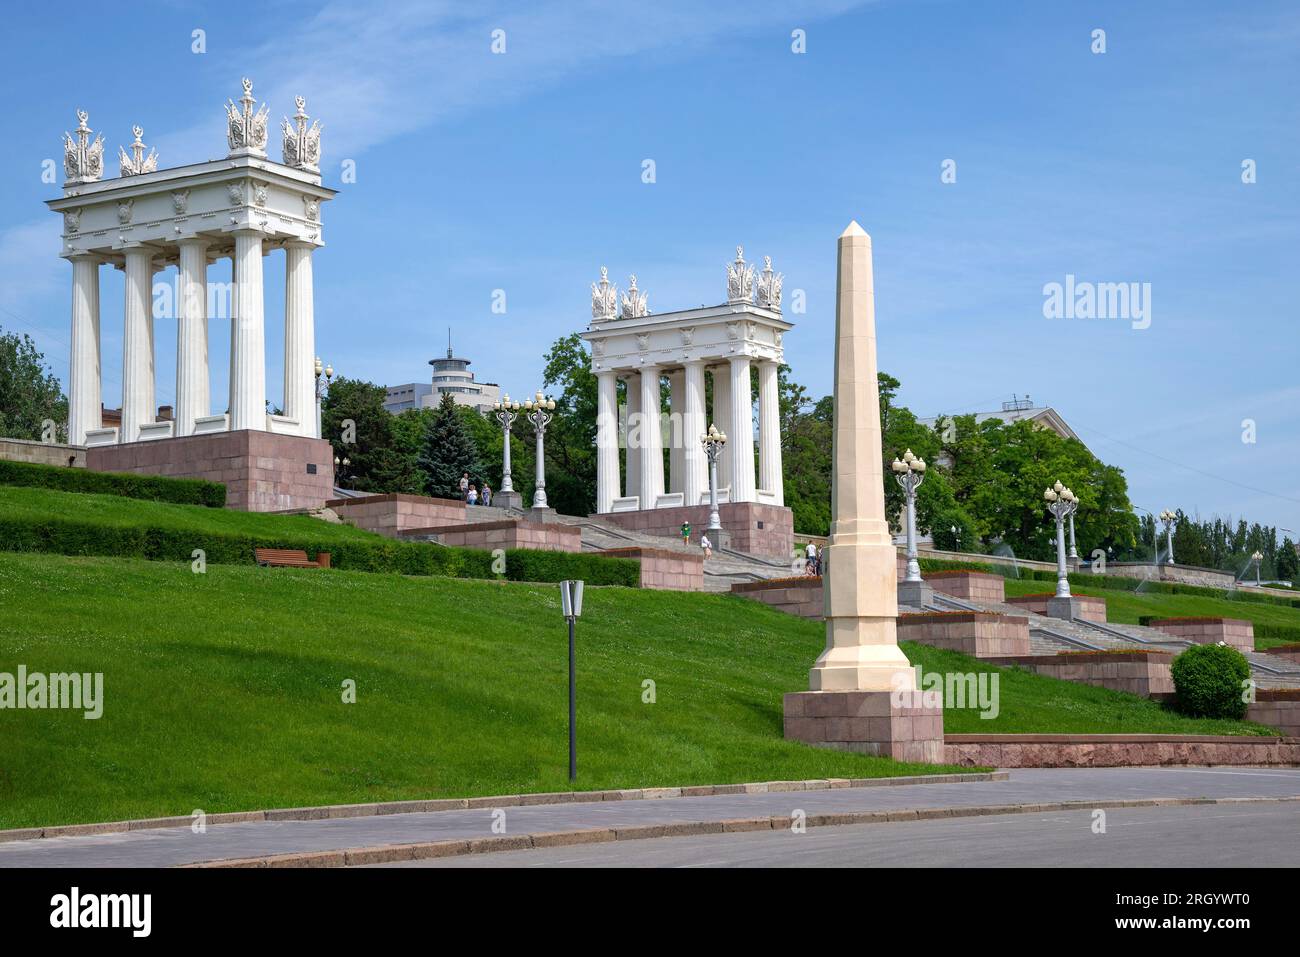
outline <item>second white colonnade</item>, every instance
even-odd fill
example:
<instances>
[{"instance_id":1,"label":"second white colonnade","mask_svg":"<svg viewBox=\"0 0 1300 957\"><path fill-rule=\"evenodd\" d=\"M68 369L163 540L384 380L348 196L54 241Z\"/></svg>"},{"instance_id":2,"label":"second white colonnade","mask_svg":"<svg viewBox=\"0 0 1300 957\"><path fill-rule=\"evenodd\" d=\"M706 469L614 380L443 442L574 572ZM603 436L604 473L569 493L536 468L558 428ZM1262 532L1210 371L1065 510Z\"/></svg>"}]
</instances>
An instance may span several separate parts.
<instances>
[{"instance_id":1,"label":"second white colonnade","mask_svg":"<svg viewBox=\"0 0 1300 957\"><path fill-rule=\"evenodd\" d=\"M728 266L728 303L719 306L651 315L633 276L627 293L620 298L603 268L601 282L592 286L594 320L582 337L591 343L598 386L597 459L597 511L603 513L707 504L709 496L708 462L699 437L713 424L728 435L727 449L717 465L721 501L783 505L778 369L783 357L783 334L793 326L780 316L780 276L772 272L769 260L755 291L755 275L738 248L736 261ZM755 467L753 376L758 380L758 463ZM624 384L625 407L619 409L619 380ZM620 447L625 448L625 466L620 470ZM705 399L711 390L711 408Z\"/></svg>"}]
</instances>

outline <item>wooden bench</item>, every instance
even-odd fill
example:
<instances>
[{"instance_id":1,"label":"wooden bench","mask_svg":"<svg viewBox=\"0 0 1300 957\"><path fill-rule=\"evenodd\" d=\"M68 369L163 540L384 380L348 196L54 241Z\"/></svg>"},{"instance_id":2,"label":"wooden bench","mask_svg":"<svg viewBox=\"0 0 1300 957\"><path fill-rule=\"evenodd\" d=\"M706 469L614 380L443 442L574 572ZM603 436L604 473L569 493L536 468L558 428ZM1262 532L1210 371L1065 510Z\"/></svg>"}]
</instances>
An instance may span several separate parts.
<instances>
[{"instance_id":1,"label":"wooden bench","mask_svg":"<svg viewBox=\"0 0 1300 957\"><path fill-rule=\"evenodd\" d=\"M255 548L255 559L258 565L264 567L325 568L330 568L330 552L319 552L316 560L309 559L305 550L262 548Z\"/></svg>"}]
</instances>

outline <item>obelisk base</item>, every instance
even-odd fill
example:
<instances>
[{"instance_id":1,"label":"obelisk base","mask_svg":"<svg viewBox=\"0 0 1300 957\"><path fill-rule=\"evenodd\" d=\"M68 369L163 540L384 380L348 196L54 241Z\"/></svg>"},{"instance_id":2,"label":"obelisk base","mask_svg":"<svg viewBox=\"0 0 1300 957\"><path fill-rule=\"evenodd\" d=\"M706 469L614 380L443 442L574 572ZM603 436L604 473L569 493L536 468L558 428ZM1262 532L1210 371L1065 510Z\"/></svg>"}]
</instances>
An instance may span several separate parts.
<instances>
[{"instance_id":1,"label":"obelisk base","mask_svg":"<svg viewBox=\"0 0 1300 957\"><path fill-rule=\"evenodd\" d=\"M784 738L818 747L891 758L902 761L936 764L945 763L942 708L937 703L925 705L921 691L841 691L819 692L809 691L784 694Z\"/></svg>"}]
</instances>

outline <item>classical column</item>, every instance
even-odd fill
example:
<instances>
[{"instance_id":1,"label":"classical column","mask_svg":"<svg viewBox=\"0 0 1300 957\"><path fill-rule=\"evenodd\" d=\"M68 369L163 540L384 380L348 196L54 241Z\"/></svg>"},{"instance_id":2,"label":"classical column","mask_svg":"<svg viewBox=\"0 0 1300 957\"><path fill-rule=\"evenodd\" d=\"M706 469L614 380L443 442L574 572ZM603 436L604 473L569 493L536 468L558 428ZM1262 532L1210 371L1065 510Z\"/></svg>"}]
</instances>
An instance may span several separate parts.
<instances>
[{"instance_id":1,"label":"classical column","mask_svg":"<svg viewBox=\"0 0 1300 957\"><path fill-rule=\"evenodd\" d=\"M725 365L711 367L711 376L713 387L712 416L711 423L730 437L735 430L732 424L731 384L729 368ZM717 461L717 478L719 490L733 485L730 452L724 452ZM733 488L731 501L736 501Z\"/></svg>"},{"instance_id":2,"label":"classical column","mask_svg":"<svg viewBox=\"0 0 1300 957\"><path fill-rule=\"evenodd\" d=\"M783 476L779 408L778 367L776 362L766 360L759 363L759 417L760 437L759 456L760 488L773 494L778 505L783 505Z\"/></svg>"},{"instance_id":3,"label":"classical column","mask_svg":"<svg viewBox=\"0 0 1300 957\"><path fill-rule=\"evenodd\" d=\"M669 386L670 421L669 438L669 467L668 492L684 492L684 462L685 438L688 434L685 429L684 371L679 369L668 374Z\"/></svg>"},{"instance_id":4,"label":"classical column","mask_svg":"<svg viewBox=\"0 0 1300 957\"><path fill-rule=\"evenodd\" d=\"M829 543L825 546L824 604L828 645L809 673L811 691L886 691L916 688L911 666L897 644L896 552L885 514L878 390L871 240L855 221L839 237L836 329L832 494L832 520Z\"/></svg>"},{"instance_id":5,"label":"classical column","mask_svg":"<svg viewBox=\"0 0 1300 957\"><path fill-rule=\"evenodd\" d=\"M314 363L314 305L312 259L313 245L305 242L291 242L285 245L286 278L285 295L284 396L284 416L298 421L298 434L316 438Z\"/></svg>"},{"instance_id":6,"label":"classical column","mask_svg":"<svg viewBox=\"0 0 1300 957\"><path fill-rule=\"evenodd\" d=\"M210 415L210 390L208 364L207 293L206 279L208 240L201 238L187 238L179 241L179 292L177 338L175 436L192 435L196 418Z\"/></svg>"},{"instance_id":7,"label":"classical column","mask_svg":"<svg viewBox=\"0 0 1300 957\"><path fill-rule=\"evenodd\" d=\"M684 494L684 505L697 506L708 487L707 470L707 459L699 436L707 431L705 408L704 364L700 361L687 362L684 375L684 417L681 431L685 446L683 455L684 469L683 482L681 488Z\"/></svg>"},{"instance_id":8,"label":"classical column","mask_svg":"<svg viewBox=\"0 0 1300 957\"><path fill-rule=\"evenodd\" d=\"M91 255L71 256L73 268L73 288L71 346L69 377L69 403L68 442L74 445L84 444L87 430L101 428L101 350L99 284L99 261Z\"/></svg>"},{"instance_id":9,"label":"classical column","mask_svg":"<svg viewBox=\"0 0 1300 957\"><path fill-rule=\"evenodd\" d=\"M617 407L617 379L614 371L602 371L597 374L598 383L597 442L597 495L596 512L607 513L612 511L613 500L621 496L619 476Z\"/></svg>"},{"instance_id":10,"label":"classical column","mask_svg":"<svg viewBox=\"0 0 1300 957\"><path fill-rule=\"evenodd\" d=\"M150 295L153 272L152 259L154 250L140 245L125 247L125 282L123 360L123 390L120 435L120 442L134 442L139 440L141 426L156 419L155 393L154 331L150 305Z\"/></svg>"},{"instance_id":11,"label":"classical column","mask_svg":"<svg viewBox=\"0 0 1300 957\"><path fill-rule=\"evenodd\" d=\"M663 467L662 440L659 415L661 406L660 373L658 366L647 366L642 369L640 375L641 409L641 426L640 433L641 443L640 508L651 509L656 507L658 497L663 491Z\"/></svg>"},{"instance_id":12,"label":"classical column","mask_svg":"<svg viewBox=\"0 0 1300 957\"><path fill-rule=\"evenodd\" d=\"M641 395L639 375L634 372L625 376L626 426L626 457L625 478L626 496L640 495L641 468L642 457L640 431L641 433Z\"/></svg>"},{"instance_id":13,"label":"classical column","mask_svg":"<svg viewBox=\"0 0 1300 957\"><path fill-rule=\"evenodd\" d=\"M264 339L262 233L256 230L244 229L235 232L234 277L235 288L231 343L232 359L232 375L230 391L230 430L266 430L265 352Z\"/></svg>"},{"instance_id":14,"label":"classical column","mask_svg":"<svg viewBox=\"0 0 1300 957\"><path fill-rule=\"evenodd\" d=\"M727 431L728 437L727 449L731 464L732 484L730 502L755 501L755 472L753 434L753 408L749 356L735 356L730 359L730 393L732 405L732 427Z\"/></svg>"}]
</instances>

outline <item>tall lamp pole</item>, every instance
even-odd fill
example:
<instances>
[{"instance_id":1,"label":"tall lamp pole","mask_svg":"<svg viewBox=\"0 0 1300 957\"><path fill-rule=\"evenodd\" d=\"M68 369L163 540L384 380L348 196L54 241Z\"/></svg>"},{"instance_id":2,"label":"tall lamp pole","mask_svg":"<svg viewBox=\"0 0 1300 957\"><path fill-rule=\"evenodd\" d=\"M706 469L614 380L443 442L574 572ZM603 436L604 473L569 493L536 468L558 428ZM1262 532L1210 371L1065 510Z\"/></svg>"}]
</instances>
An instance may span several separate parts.
<instances>
[{"instance_id":1,"label":"tall lamp pole","mask_svg":"<svg viewBox=\"0 0 1300 957\"><path fill-rule=\"evenodd\" d=\"M702 434L700 438L709 464L710 474L710 497L711 511L707 532L722 532L718 503L717 461L727 441L727 435L719 430L711 423L707 432ZM721 544L715 537L715 545Z\"/></svg>"},{"instance_id":2,"label":"tall lamp pole","mask_svg":"<svg viewBox=\"0 0 1300 957\"><path fill-rule=\"evenodd\" d=\"M1055 517L1056 526L1057 562L1058 578L1055 598L1071 598L1066 560L1065 533L1065 519L1073 515L1077 508L1078 502L1073 492L1058 480L1053 486L1045 490L1044 495L1048 511Z\"/></svg>"},{"instance_id":3,"label":"tall lamp pole","mask_svg":"<svg viewBox=\"0 0 1300 957\"><path fill-rule=\"evenodd\" d=\"M545 429L553 419L553 411L556 406L555 400L544 398L543 391L538 390L534 398L524 401L525 418L534 426L536 434L536 481L532 507L535 509L548 508L545 486L544 439Z\"/></svg>"},{"instance_id":4,"label":"tall lamp pole","mask_svg":"<svg viewBox=\"0 0 1300 957\"><path fill-rule=\"evenodd\" d=\"M915 456L909 448L901 460L896 457L891 467L897 481L905 493L906 507L907 566L904 582L922 582L917 554L916 539L915 506L916 493L924 479L926 464L922 458Z\"/></svg>"},{"instance_id":5,"label":"tall lamp pole","mask_svg":"<svg viewBox=\"0 0 1300 957\"><path fill-rule=\"evenodd\" d=\"M1255 551L1251 556L1253 561L1254 561L1256 573L1256 583L1257 587L1261 585L1261 563L1264 556L1261 552Z\"/></svg>"},{"instance_id":6,"label":"tall lamp pole","mask_svg":"<svg viewBox=\"0 0 1300 957\"><path fill-rule=\"evenodd\" d=\"M499 400L495 403L492 414L501 425L503 432L503 458L502 483L499 492L507 506L514 492L512 483L511 460L511 435L512 425L521 407L520 403L512 401L507 393L503 400Z\"/></svg>"},{"instance_id":7,"label":"tall lamp pole","mask_svg":"<svg viewBox=\"0 0 1300 957\"><path fill-rule=\"evenodd\" d=\"M315 438L322 438L322 401L328 390L335 372L331 365L323 365L321 359L318 355L314 360L316 425Z\"/></svg>"},{"instance_id":8,"label":"tall lamp pole","mask_svg":"<svg viewBox=\"0 0 1300 957\"><path fill-rule=\"evenodd\" d=\"M1166 509L1161 512L1159 516L1160 521L1163 523L1167 541L1168 555L1166 564L1175 565L1172 538L1172 529L1177 519L1177 513L1171 510Z\"/></svg>"}]
</instances>

